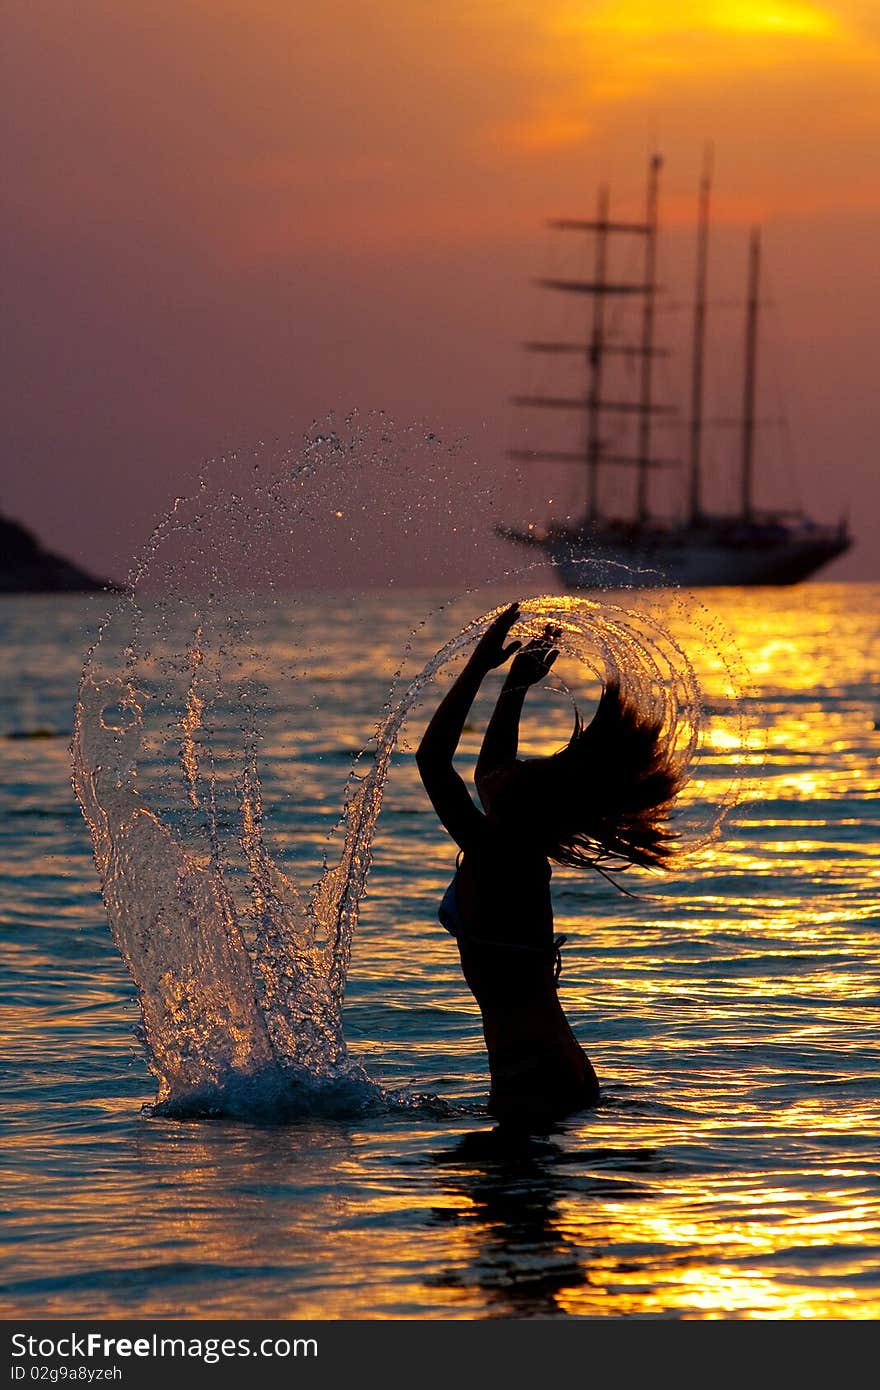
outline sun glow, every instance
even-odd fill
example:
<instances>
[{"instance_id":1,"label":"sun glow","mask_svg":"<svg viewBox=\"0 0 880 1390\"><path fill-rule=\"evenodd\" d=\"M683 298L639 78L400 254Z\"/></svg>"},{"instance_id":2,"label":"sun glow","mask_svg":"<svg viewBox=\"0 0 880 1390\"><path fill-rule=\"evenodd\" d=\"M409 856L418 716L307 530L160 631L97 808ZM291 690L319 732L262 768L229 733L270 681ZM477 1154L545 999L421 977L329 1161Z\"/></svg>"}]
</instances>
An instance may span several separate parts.
<instances>
[{"instance_id":1,"label":"sun glow","mask_svg":"<svg viewBox=\"0 0 880 1390\"><path fill-rule=\"evenodd\" d=\"M764 3L760 0L718 0L713 4L683 2L661 9L651 0L630 0L622 5L615 0L584 16L579 16L579 27L633 34L692 35L705 31L751 34L776 34L826 37L840 30L839 20L819 6L781 0L777 3Z\"/></svg>"}]
</instances>

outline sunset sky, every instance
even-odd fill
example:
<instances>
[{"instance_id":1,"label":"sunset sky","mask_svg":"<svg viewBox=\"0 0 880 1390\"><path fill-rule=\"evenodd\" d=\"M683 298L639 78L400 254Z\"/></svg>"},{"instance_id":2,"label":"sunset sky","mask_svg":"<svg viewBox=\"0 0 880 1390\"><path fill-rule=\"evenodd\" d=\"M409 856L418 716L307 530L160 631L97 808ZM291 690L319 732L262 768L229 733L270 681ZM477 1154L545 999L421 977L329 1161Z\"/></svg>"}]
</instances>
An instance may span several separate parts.
<instances>
[{"instance_id":1,"label":"sunset sky","mask_svg":"<svg viewBox=\"0 0 880 1390\"><path fill-rule=\"evenodd\" d=\"M785 402L802 502L822 521L848 512L859 543L825 578L880 578L874 534L880 522L875 371L880 239L880 8L874 0L667 0L444 0L326 0L313 7L266 0L8 0L3 64L4 478L0 509L37 529L47 542L102 571L117 574L203 458L256 439L303 429L330 411L381 409L465 440L465 448L502 479L521 423L508 398L529 383L517 344L547 320L530 283L561 253L546 218L590 215L602 179L620 212L639 210L648 155L663 154L661 277L681 298L688 294L697 180L705 142L714 144L712 279L721 344L709 374L721 390L741 329L730 301L740 295L749 226L763 225L771 324L763 357ZM663 335L687 359L687 313L664 320ZM541 515L552 483L533 474L529 504Z\"/></svg>"}]
</instances>

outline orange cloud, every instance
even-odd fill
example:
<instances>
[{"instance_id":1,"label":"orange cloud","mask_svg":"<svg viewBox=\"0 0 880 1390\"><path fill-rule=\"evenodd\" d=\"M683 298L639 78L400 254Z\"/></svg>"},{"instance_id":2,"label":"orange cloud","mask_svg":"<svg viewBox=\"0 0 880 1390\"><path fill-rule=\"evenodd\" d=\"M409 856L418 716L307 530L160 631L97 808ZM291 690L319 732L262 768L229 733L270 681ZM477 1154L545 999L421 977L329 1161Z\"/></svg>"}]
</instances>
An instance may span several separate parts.
<instances>
[{"instance_id":1,"label":"orange cloud","mask_svg":"<svg viewBox=\"0 0 880 1390\"><path fill-rule=\"evenodd\" d=\"M492 129L489 134L490 143L495 143L503 148L522 153L539 153L584 141L590 131L590 124L583 115L568 115L552 111L545 114L506 122Z\"/></svg>"},{"instance_id":2,"label":"orange cloud","mask_svg":"<svg viewBox=\"0 0 880 1390\"><path fill-rule=\"evenodd\" d=\"M877 204L880 194L866 179L880 130L876 93L880 82L880 8L860 0L672 0L664 5L657 0L562 0L554 6L529 6L533 28L527 59L530 82L522 88L521 111L490 128L497 150L527 158L553 149L561 160L566 146L591 148L603 167L655 145L674 158L683 149L693 167L702 140L714 139L729 185L730 204L769 212ZM522 24L523 5L515 10Z\"/></svg>"}]
</instances>

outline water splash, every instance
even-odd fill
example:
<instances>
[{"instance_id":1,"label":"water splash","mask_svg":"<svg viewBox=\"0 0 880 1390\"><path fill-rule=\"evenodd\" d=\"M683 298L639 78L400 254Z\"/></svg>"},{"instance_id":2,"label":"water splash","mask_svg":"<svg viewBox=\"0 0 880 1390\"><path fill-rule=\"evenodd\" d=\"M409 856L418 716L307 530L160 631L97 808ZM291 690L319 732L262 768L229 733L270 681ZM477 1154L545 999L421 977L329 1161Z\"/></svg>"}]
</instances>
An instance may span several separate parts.
<instances>
[{"instance_id":1,"label":"water splash","mask_svg":"<svg viewBox=\"0 0 880 1390\"><path fill-rule=\"evenodd\" d=\"M280 653L262 641L270 617L278 624L279 534L296 539L299 557L324 555L309 525L326 540L326 527L358 494L354 450L323 436L297 465L256 480L248 494L224 486L189 503L179 499L133 572L131 588L105 625L82 674L72 747L74 789L89 826L111 930L137 988L148 1060L158 1084L157 1104L165 1113L287 1116L412 1102L408 1096L389 1096L350 1055L343 1032L342 1011L353 938L370 867L373 834L392 757L405 724L431 683L474 644L500 608L467 622L413 675L403 674L411 643L394 675L381 716L345 784L342 814L315 882L274 851L265 821L261 749L270 686L265 673L282 668L298 689L308 689L309 666L321 656L298 643L295 599L284 600L292 637ZM523 600L518 636L536 635L549 620L561 628L560 646L597 686L614 676L632 700L659 722L674 765L686 772L695 755L706 718L695 670L672 632L642 604L637 612L606 597L544 595ZM681 800L678 830L681 854L707 843L737 793L737 775L710 802ZM407 469L381 492L384 518L396 511L418 545L421 529L436 526L436 498L420 517ZM330 557L338 578L346 562L358 573L360 537L349 529L347 555ZM449 466L432 439L427 459L444 478ZM315 453L329 448L334 471L317 470ZM472 488L465 502L476 537ZM504 579L522 593L523 573ZM352 652L353 674L363 655Z\"/></svg>"}]
</instances>

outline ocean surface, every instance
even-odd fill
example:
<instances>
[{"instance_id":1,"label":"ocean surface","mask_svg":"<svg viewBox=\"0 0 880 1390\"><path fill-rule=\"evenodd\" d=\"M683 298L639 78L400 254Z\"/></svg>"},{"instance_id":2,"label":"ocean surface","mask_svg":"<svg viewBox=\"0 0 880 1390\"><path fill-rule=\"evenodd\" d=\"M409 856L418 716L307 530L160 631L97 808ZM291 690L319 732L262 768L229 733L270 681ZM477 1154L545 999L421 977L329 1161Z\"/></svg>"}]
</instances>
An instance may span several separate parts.
<instances>
[{"instance_id":1,"label":"ocean surface","mask_svg":"<svg viewBox=\"0 0 880 1390\"><path fill-rule=\"evenodd\" d=\"M455 855L418 782L412 751L449 671L413 710L392 760L350 960L342 1023L349 1051L374 1084L373 1097L274 1121L270 1114L171 1119L149 1111L158 1089L139 1038L135 987L110 934L87 827L71 789L70 742L82 665L107 601L82 597L0 599L0 875L2 1038L1 1313L36 1317L373 1318L877 1318L880 1314L880 627L880 586L815 583L788 590L714 591L655 599L693 664L714 717L694 767L693 804L710 816L732 778L740 790L718 837L669 876L626 874L627 897L601 878L554 870L556 929L567 934L560 996L602 1082L602 1104L533 1139L506 1140L486 1113L487 1073L478 1012L459 974L456 949L435 916ZM316 880L356 757L379 720L407 640L420 665L467 621L519 593L475 593L451 616L431 591L298 597L295 612L310 657L293 680L287 602L279 596L262 616L261 716L256 738L265 837L277 861L306 885ZM549 751L571 728L567 698L539 691L523 717L524 752ZM732 701L721 648L732 633L746 676ZM488 706L479 705L461 743L461 768L472 766Z\"/></svg>"}]
</instances>

